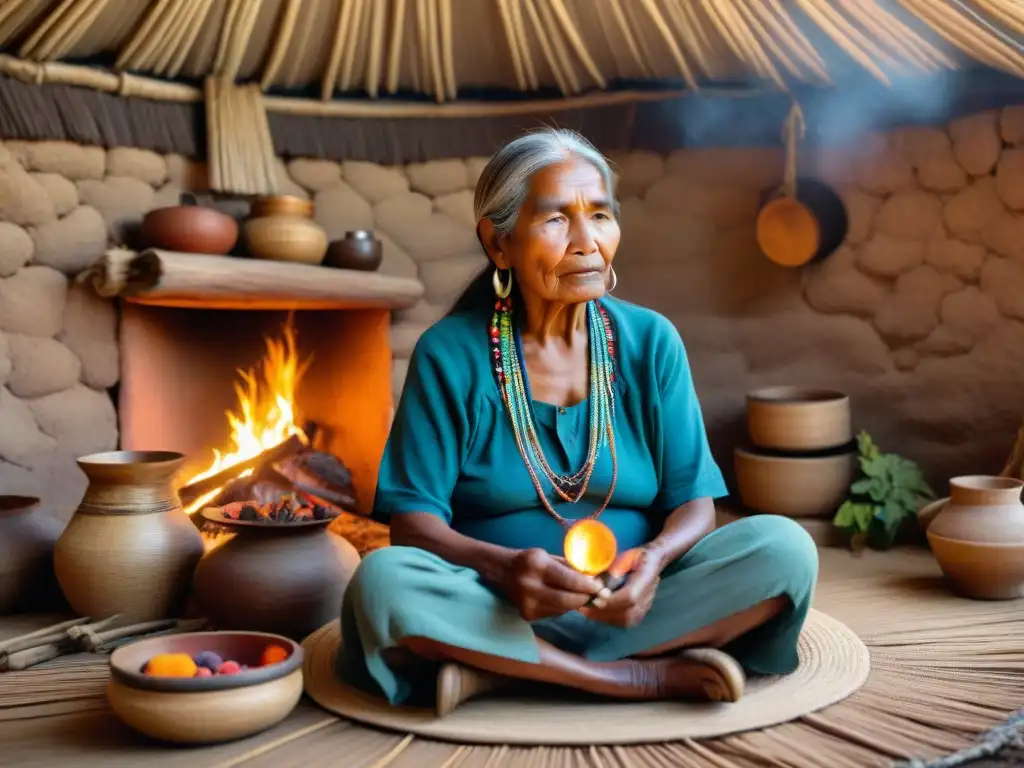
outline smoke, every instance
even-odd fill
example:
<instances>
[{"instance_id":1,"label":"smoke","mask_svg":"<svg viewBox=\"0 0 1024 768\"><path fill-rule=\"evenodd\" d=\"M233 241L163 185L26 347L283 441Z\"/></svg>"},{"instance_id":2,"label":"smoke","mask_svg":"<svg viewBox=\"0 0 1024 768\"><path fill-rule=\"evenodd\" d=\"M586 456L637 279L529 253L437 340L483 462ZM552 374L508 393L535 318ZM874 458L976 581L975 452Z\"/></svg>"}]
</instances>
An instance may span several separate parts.
<instances>
[{"instance_id":1,"label":"smoke","mask_svg":"<svg viewBox=\"0 0 1024 768\"><path fill-rule=\"evenodd\" d=\"M829 86L793 85L792 96L804 111L808 141L820 145L848 143L865 134L910 124L944 124L956 117L1024 101L1024 83L1005 74L982 68L891 78L889 85L864 74L846 73ZM671 102L642 104L638 116L638 143L654 142L650 149L667 147L778 145L782 126L791 104L791 97L772 87L707 87Z\"/></svg>"},{"instance_id":2,"label":"smoke","mask_svg":"<svg viewBox=\"0 0 1024 768\"><path fill-rule=\"evenodd\" d=\"M827 90L823 89L808 94L807 104L803 107L808 128L808 137L820 144L844 143L866 133L908 124L933 124L947 122L959 112L958 105L963 95L970 92L969 76L963 74L943 73L895 79L888 86L878 81L864 82L847 87L841 85Z\"/></svg>"}]
</instances>

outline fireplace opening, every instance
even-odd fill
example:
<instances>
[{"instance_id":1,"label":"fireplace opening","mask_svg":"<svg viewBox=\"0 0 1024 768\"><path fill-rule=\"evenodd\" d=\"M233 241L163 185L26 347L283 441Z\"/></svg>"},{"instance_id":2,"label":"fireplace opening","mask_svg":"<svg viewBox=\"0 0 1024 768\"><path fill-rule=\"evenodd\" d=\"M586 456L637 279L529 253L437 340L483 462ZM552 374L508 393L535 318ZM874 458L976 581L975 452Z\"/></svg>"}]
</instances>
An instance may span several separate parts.
<instances>
[{"instance_id":1,"label":"fireplace opening","mask_svg":"<svg viewBox=\"0 0 1024 768\"><path fill-rule=\"evenodd\" d=\"M179 491L185 511L195 516L203 507L242 501L274 502L289 496L327 506L340 513L367 515L372 507L377 470L391 420L391 355L388 338L389 312L378 310L311 310L305 311L189 309L150 306L125 302L121 322L122 377L119 395L119 419L124 450L173 450L187 457L179 478Z\"/></svg>"}]
</instances>

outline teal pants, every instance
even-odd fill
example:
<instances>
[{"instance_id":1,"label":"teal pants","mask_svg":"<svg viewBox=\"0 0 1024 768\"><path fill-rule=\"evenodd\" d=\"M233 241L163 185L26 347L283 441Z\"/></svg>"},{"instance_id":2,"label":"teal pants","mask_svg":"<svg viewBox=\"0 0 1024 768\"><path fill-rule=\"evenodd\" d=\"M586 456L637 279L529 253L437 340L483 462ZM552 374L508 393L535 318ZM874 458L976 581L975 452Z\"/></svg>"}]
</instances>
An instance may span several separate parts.
<instances>
[{"instance_id":1,"label":"teal pants","mask_svg":"<svg viewBox=\"0 0 1024 768\"><path fill-rule=\"evenodd\" d=\"M424 637L446 645L525 662L538 663L537 636L562 649L595 661L610 661L633 656L700 629L771 598L787 595L792 603L779 616L734 641L727 649L751 674L787 674L798 665L797 642L812 599L818 571L817 548L805 530L789 518L761 515L736 521L705 536L687 554L666 568L651 608L643 620L633 628L620 628L592 621L575 612L529 624L507 600L484 585L474 570L455 566L422 549L393 546L373 552L362 561L348 587L341 611L342 645L336 663L337 673L348 683L385 697L393 704L428 702L438 668L429 664L413 669L394 670L384 661L384 652L407 637Z\"/></svg>"}]
</instances>

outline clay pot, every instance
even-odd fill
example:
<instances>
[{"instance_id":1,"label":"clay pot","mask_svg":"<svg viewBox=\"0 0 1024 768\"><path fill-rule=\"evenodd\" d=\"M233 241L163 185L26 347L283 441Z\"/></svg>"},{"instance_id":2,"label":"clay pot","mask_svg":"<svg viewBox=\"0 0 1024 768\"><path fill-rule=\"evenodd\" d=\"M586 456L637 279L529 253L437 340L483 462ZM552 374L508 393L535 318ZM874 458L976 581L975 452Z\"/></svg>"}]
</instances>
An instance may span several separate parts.
<instances>
[{"instance_id":1,"label":"clay pot","mask_svg":"<svg viewBox=\"0 0 1024 768\"><path fill-rule=\"evenodd\" d=\"M146 214L141 224L140 237L142 247L189 253L224 255L230 253L237 243L239 232L238 224L231 216L213 209L199 206L194 195L184 192L181 196L181 205L156 209Z\"/></svg>"},{"instance_id":2,"label":"clay pot","mask_svg":"<svg viewBox=\"0 0 1024 768\"><path fill-rule=\"evenodd\" d=\"M1024 482L1018 479L986 476L964 476L950 479L951 496L928 506L939 508L927 528L927 538L941 568L954 590L964 596L979 599L1009 599L1024 596L1024 504L1020 503Z\"/></svg>"},{"instance_id":3,"label":"clay pot","mask_svg":"<svg viewBox=\"0 0 1024 768\"><path fill-rule=\"evenodd\" d=\"M295 216L305 218L312 218L316 208L313 201L294 196L282 195L274 195L257 198L252 204L250 210L250 218L261 218L269 216Z\"/></svg>"},{"instance_id":4,"label":"clay pot","mask_svg":"<svg viewBox=\"0 0 1024 768\"><path fill-rule=\"evenodd\" d=\"M346 233L344 238L330 243L324 262L325 266L337 268L367 271L375 271L380 267L383 256L383 249L381 241L374 238L372 232L365 230L354 230Z\"/></svg>"},{"instance_id":5,"label":"clay pot","mask_svg":"<svg viewBox=\"0 0 1024 768\"><path fill-rule=\"evenodd\" d=\"M243 223L242 228L247 250L251 256L261 259L298 262L314 265L322 264L327 248L327 237L325 231L312 220L314 209L313 203L296 197L284 196L272 196L258 199L253 203L250 218Z\"/></svg>"},{"instance_id":6,"label":"clay pot","mask_svg":"<svg viewBox=\"0 0 1024 768\"><path fill-rule=\"evenodd\" d=\"M218 629L273 632L299 641L328 622L337 620L346 588L360 559L354 547L342 537L328 531L329 519L279 524L226 520L218 509L212 508L202 512L206 519L229 528L236 534L232 539L209 552L200 563L195 574L195 596L204 614Z\"/></svg>"},{"instance_id":7,"label":"clay pot","mask_svg":"<svg viewBox=\"0 0 1024 768\"><path fill-rule=\"evenodd\" d=\"M744 505L754 511L796 518L827 518L832 516L847 497L857 472L857 456L854 450L845 451L831 455L800 457L763 454L743 449L736 449L734 455L734 467L739 494Z\"/></svg>"},{"instance_id":8,"label":"clay pot","mask_svg":"<svg viewBox=\"0 0 1024 768\"><path fill-rule=\"evenodd\" d=\"M0 496L0 615L8 615L19 611L37 609L50 604L57 591L52 565L54 545L62 530L59 521L39 512L39 498L20 496Z\"/></svg>"},{"instance_id":9,"label":"clay pot","mask_svg":"<svg viewBox=\"0 0 1024 768\"><path fill-rule=\"evenodd\" d=\"M98 618L120 613L140 621L180 617L192 576L205 548L198 530L182 509L172 482L185 457L171 452L121 452L100 453L80 458L77 463L89 480L85 496L54 548L54 564L57 578L68 602L78 614Z\"/></svg>"},{"instance_id":10,"label":"clay pot","mask_svg":"<svg viewBox=\"0 0 1024 768\"><path fill-rule=\"evenodd\" d=\"M851 443L853 436L849 396L839 391L783 386L752 391L747 396L747 421L750 440L756 447L784 451L815 451L832 449Z\"/></svg>"}]
</instances>

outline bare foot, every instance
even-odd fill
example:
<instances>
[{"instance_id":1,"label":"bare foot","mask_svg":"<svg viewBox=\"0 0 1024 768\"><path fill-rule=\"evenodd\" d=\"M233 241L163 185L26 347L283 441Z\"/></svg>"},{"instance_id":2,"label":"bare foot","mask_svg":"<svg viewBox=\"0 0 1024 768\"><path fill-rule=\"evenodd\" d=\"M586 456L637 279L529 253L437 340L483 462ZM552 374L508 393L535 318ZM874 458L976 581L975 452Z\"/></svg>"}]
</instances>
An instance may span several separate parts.
<instances>
[{"instance_id":1,"label":"bare foot","mask_svg":"<svg viewBox=\"0 0 1024 768\"><path fill-rule=\"evenodd\" d=\"M510 679L503 676L478 670L453 662L443 663L438 675L436 694L436 713L438 717L444 717L465 701L479 694L505 687L511 683Z\"/></svg>"},{"instance_id":2,"label":"bare foot","mask_svg":"<svg viewBox=\"0 0 1024 768\"><path fill-rule=\"evenodd\" d=\"M652 659L630 659L614 662L592 664L592 680L572 686L618 699L640 701L683 699L735 702L742 697L745 685L745 676L741 666L731 656L717 649L697 648L684 650L675 656ZM441 718L461 704L479 694L508 686L513 680L506 676L482 671L454 662L442 664L437 681L436 713Z\"/></svg>"},{"instance_id":3,"label":"bare foot","mask_svg":"<svg viewBox=\"0 0 1024 768\"><path fill-rule=\"evenodd\" d=\"M621 697L636 700L658 700L687 699L732 702L742 697L745 685L745 676L739 664L725 653L714 649L687 649L675 656L652 659L634 659L623 663L628 664L629 683L621 690Z\"/></svg>"},{"instance_id":4,"label":"bare foot","mask_svg":"<svg viewBox=\"0 0 1024 768\"><path fill-rule=\"evenodd\" d=\"M744 694L746 678L742 666L732 657L720 650L711 648L695 648L683 650L677 658L681 662L691 664L701 669L697 674L701 681L701 690L710 701L733 702L738 701Z\"/></svg>"}]
</instances>

